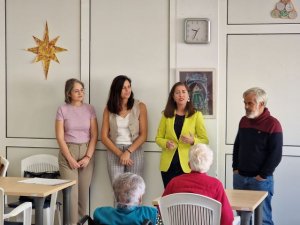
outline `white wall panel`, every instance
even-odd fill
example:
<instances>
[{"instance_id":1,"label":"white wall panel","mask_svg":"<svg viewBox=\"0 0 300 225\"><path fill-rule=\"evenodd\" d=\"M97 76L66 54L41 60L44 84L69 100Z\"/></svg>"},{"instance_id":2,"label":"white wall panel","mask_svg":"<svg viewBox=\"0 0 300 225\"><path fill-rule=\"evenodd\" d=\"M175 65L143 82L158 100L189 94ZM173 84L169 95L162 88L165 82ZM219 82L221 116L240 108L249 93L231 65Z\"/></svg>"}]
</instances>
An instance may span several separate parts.
<instances>
[{"instance_id":1,"label":"white wall panel","mask_svg":"<svg viewBox=\"0 0 300 225\"><path fill-rule=\"evenodd\" d=\"M107 170L107 163L106 150L97 150L95 153L95 166L92 180L92 184L90 190L90 196L94 196L90 199L91 207L91 212L94 212L95 207L113 205L114 200L113 193L109 177Z\"/></svg>"},{"instance_id":2,"label":"white wall panel","mask_svg":"<svg viewBox=\"0 0 300 225\"><path fill-rule=\"evenodd\" d=\"M129 76L132 80L132 88L136 99L139 99L146 104L148 112L148 141L154 141L158 124L167 99L168 89L169 65L169 51L168 40L169 29L168 25L169 17L169 1L152 0L146 1L132 0L126 1L118 0L114 1L106 0L96 0L91 2L91 60L90 64L91 82L91 102L97 109L98 120L100 125L102 121L102 115L107 99L110 85L114 77L121 74Z\"/></svg>"},{"instance_id":3,"label":"white wall panel","mask_svg":"<svg viewBox=\"0 0 300 225\"><path fill-rule=\"evenodd\" d=\"M80 0L66 0L62 1L58 0L29 0L25 1L19 0L10 0L6 2L6 77L7 93L6 97L7 105L7 137L49 138L54 138L54 124L55 116L58 105L62 104L64 99L64 83L68 78L73 77L80 78ZM69 50L55 54L61 64L51 61L48 76L48 80L45 80L43 69L42 62L33 62L36 55L24 50L37 46L32 36L36 37L43 40L46 21L48 22L49 38L51 40L60 36L55 45Z\"/></svg>"},{"instance_id":4,"label":"white wall panel","mask_svg":"<svg viewBox=\"0 0 300 225\"><path fill-rule=\"evenodd\" d=\"M227 68L227 112L226 127L227 133L226 142L232 144L235 138L240 118L244 115L244 108L242 94L246 89L256 86L263 88L267 93L269 100L267 105L272 115L280 121L283 128L284 136L284 145L300 145L299 139L296 130L299 130L298 123L294 122L300 120L299 107L295 103L300 101L300 97L298 93L298 88L300 80L299 76L300 66L299 62L300 54L300 34L240 34L238 35L228 35ZM287 110L292 108L294 110Z\"/></svg>"}]
</instances>

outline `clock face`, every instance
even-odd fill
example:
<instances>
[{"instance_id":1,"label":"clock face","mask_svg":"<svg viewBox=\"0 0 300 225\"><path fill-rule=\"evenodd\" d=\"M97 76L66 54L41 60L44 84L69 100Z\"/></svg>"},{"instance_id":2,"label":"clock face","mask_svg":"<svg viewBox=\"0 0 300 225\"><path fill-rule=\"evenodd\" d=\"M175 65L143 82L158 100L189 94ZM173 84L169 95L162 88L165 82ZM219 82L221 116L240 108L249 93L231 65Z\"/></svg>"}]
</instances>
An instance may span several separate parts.
<instances>
[{"instance_id":1,"label":"clock face","mask_svg":"<svg viewBox=\"0 0 300 225\"><path fill-rule=\"evenodd\" d=\"M201 44L205 44L210 42L210 21L207 19L186 19L185 22L185 42L188 43Z\"/></svg>"}]
</instances>

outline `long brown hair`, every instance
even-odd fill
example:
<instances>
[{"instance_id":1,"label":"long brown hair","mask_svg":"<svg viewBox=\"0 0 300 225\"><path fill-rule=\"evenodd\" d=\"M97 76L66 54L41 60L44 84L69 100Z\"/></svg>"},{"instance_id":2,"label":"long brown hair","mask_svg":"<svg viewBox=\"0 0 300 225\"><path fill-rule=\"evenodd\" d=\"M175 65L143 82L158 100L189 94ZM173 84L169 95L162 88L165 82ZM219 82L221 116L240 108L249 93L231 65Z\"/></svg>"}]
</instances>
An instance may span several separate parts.
<instances>
[{"instance_id":1,"label":"long brown hair","mask_svg":"<svg viewBox=\"0 0 300 225\"><path fill-rule=\"evenodd\" d=\"M107 103L107 107L108 111L112 113L117 114L121 111L122 106L121 105L121 94L123 86L126 80L131 84L131 79L128 77L124 75L120 75L116 77L115 77L112 82L109 93L109 95ZM132 91L131 90L131 94L128 100L127 105L127 109L132 109L132 108L134 104L134 95Z\"/></svg>"},{"instance_id":2,"label":"long brown hair","mask_svg":"<svg viewBox=\"0 0 300 225\"><path fill-rule=\"evenodd\" d=\"M179 86L184 86L189 93L189 89L188 87L185 83L181 82L178 82L174 84L169 94L168 100L166 106L164 110L164 116L168 118L170 118L174 117L174 113L177 108L177 105L175 101L174 102L174 97L175 89ZM193 115L196 111L194 107L193 108L193 104L190 99L190 101L188 101L186 105L185 110L187 113L187 117L189 117Z\"/></svg>"}]
</instances>

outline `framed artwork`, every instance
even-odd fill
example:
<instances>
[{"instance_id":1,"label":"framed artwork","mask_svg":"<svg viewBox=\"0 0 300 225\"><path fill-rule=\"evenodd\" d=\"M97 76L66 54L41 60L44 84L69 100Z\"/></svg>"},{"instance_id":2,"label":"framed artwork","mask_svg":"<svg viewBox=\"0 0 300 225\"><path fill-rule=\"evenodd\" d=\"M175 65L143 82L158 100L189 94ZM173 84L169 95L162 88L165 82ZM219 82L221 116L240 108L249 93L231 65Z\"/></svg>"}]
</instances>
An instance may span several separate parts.
<instances>
[{"instance_id":1,"label":"framed artwork","mask_svg":"<svg viewBox=\"0 0 300 225\"><path fill-rule=\"evenodd\" d=\"M189 88L189 92L190 98L193 104L196 109L202 112L204 118L215 118L216 95L215 91L216 91L215 87L216 83L216 76L215 69L210 68L204 69L192 69L177 69L176 73L177 79L175 80L185 83Z\"/></svg>"}]
</instances>

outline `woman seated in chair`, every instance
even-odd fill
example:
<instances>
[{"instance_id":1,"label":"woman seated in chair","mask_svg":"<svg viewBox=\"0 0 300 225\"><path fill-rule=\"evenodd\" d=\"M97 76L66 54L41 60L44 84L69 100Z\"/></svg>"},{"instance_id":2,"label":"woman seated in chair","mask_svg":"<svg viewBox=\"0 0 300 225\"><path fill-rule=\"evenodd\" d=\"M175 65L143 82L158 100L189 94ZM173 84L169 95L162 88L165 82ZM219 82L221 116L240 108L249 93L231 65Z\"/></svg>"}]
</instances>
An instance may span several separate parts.
<instances>
[{"instance_id":1,"label":"woman seated in chair","mask_svg":"<svg viewBox=\"0 0 300 225\"><path fill-rule=\"evenodd\" d=\"M143 179L141 176L131 173L127 172L119 175L113 182L113 188L114 194L116 198L116 208L110 207L100 207L95 210L93 216L95 221L100 224L119 225L140 225L147 219L151 220L152 224L155 225L158 214L157 209L153 207L141 205L142 201L142 197L145 191L145 184Z\"/></svg>"},{"instance_id":2,"label":"woman seated in chair","mask_svg":"<svg viewBox=\"0 0 300 225\"><path fill-rule=\"evenodd\" d=\"M222 204L221 217L221 225L231 225L234 219L232 209L229 202L223 186L221 182L217 179L213 177L207 175L207 171L208 171L213 161L213 152L207 145L203 144L196 144L190 148L189 155L189 165L192 171L191 173L178 176L172 179L168 184L163 194L163 196L175 193L193 193L203 195L209 197L218 201Z\"/></svg>"}]
</instances>

